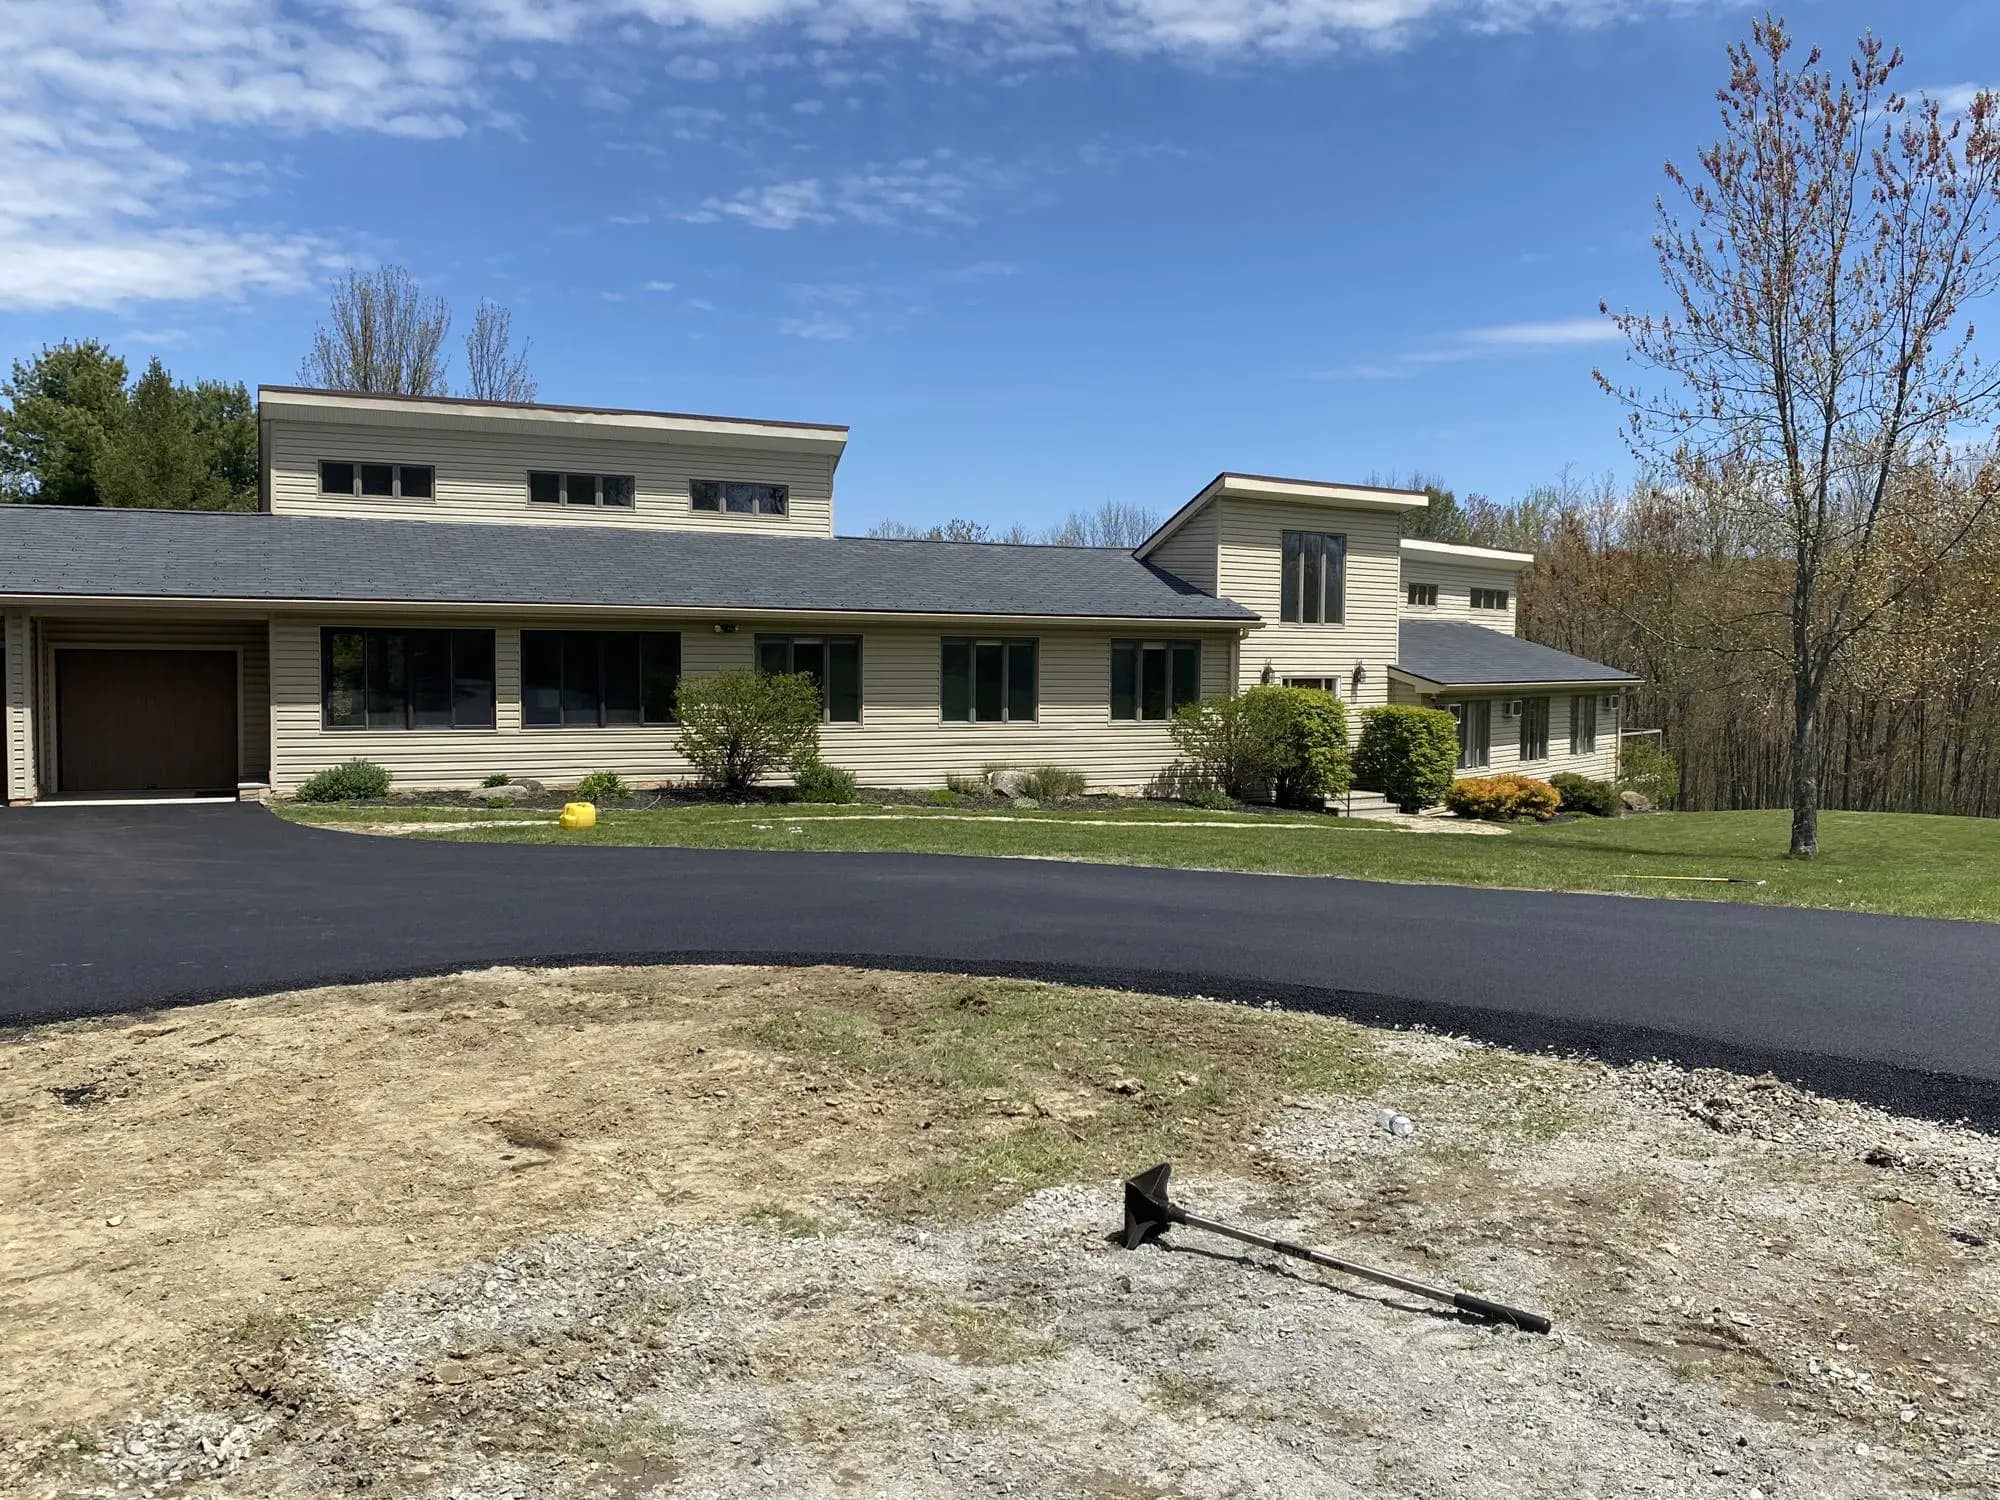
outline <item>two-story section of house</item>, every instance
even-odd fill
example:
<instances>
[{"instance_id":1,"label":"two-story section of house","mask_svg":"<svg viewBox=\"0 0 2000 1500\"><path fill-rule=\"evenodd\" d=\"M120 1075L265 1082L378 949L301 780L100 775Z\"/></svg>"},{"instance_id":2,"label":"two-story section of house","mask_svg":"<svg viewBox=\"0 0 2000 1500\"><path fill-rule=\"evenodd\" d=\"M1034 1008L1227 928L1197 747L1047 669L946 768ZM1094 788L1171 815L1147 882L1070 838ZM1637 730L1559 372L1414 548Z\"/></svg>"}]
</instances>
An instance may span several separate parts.
<instances>
[{"instance_id":1,"label":"two-story section of house","mask_svg":"<svg viewBox=\"0 0 2000 1500\"><path fill-rule=\"evenodd\" d=\"M824 757L874 786L925 786L993 762L1073 766L1100 788L1144 788L1173 764L1170 718L1185 703L1271 679L1322 687L1363 706L1412 694L1432 702L1510 704L1522 684L1411 657L1413 543L1398 542L1399 520L1423 494L1222 474L1137 550L874 540L834 535L834 480L849 434L837 426L585 407L265 388L260 391L261 505L257 514L0 506L0 733L9 801L288 792L319 770L357 756L381 762L403 788L463 788L496 773L566 784L597 770L652 784L691 773L675 749L677 687L687 677L733 670L803 671L821 687ZM1525 559L1439 558L1437 580L1504 574Z\"/></svg>"}]
</instances>

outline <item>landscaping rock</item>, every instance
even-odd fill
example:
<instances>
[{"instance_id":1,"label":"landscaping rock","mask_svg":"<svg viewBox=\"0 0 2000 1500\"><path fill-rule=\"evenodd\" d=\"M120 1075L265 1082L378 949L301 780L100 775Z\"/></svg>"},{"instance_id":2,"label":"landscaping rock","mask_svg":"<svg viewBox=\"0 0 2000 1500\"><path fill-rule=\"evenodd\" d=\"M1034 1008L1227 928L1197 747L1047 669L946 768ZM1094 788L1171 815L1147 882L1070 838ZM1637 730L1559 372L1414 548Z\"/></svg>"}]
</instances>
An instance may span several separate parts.
<instances>
[{"instance_id":1,"label":"landscaping rock","mask_svg":"<svg viewBox=\"0 0 2000 1500\"><path fill-rule=\"evenodd\" d=\"M483 804L505 803L509 805L529 799L539 794L540 786L526 783L511 783L503 786L478 788L469 794L473 801Z\"/></svg>"},{"instance_id":2,"label":"landscaping rock","mask_svg":"<svg viewBox=\"0 0 2000 1500\"><path fill-rule=\"evenodd\" d=\"M1619 796L1626 813L1649 813L1654 810L1649 798L1636 790L1626 789L1620 792Z\"/></svg>"},{"instance_id":3,"label":"landscaping rock","mask_svg":"<svg viewBox=\"0 0 2000 1500\"><path fill-rule=\"evenodd\" d=\"M1017 798L1026 794L1030 774L1024 771L1013 769L1004 769L992 772L988 780L992 790L996 795L1006 798Z\"/></svg>"}]
</instances>

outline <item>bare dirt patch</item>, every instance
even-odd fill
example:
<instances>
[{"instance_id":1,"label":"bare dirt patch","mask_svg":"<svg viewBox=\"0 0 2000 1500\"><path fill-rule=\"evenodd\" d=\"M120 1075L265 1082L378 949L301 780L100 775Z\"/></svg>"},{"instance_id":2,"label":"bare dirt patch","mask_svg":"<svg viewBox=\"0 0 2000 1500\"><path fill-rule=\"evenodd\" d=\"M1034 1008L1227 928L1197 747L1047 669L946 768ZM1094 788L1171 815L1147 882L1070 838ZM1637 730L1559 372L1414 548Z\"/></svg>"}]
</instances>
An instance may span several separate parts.
<instances>
[{"instance_id":1,"label":"bare dirt patch","mask_svg":"<svg viewBox=\"0 0 2000 1500\"><path fill-rule=\"evenodd\" d=\"M1733 1076L1522 1057L1453 1040L1217 1006L1011 983L823 969L680 968L485 973L194 1007L136 1023L79 1023L12 1034L0 1048L0 1132L11 1167L0 1201L0 1490L53 1497L145 1489L230 1498L355 1493L460 1497L665 1495L697 1475L704 1493L939 1495L1903 1495L1989 1492L2000 1480L2000 1143ZM1190 1203L1553 1313L1558 1335L1537 1341L1184 1236L1173 1251L1112 1249L1116 1176L1171 1155ZM1374 1121L1390 1105L1418 1119L1415 1137L1391 1138Z\"/></svg>"}]
</instances>

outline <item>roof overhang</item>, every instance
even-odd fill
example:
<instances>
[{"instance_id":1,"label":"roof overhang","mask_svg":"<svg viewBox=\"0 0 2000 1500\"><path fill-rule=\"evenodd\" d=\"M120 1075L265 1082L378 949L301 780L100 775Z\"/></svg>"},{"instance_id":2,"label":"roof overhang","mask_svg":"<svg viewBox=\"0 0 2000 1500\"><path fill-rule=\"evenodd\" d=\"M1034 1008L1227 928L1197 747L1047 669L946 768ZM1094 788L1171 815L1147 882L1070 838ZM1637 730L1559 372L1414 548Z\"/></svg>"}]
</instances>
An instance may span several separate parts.
<instances>
[{"instance_id":1,"label":"roof overhang","mask_svg":"<svg viewBox=\"0 0 2000 1500\"><path fill-rule=\"evenodd\" d=\"M1601 679L1557 679L1538 681L1453 683L1433 680L1398 666L1387 668L1393 678L1429 694L1503 695L1511 693L1534 693L1555 690L1577 692L1618 692L1641 685L1643 679L1628 677Z\"/></svg>"},{"instance_id":2,"label":"roof overhang","mask_svg":"<svg viewBox=\"0 0 2000 1500\"><path fill-rule=\"evenodd\" d=\"M1343 508L1399 512L1426 507L1428 499L1426 492L1226 472L1219 474L1134 550L1134 555L1143 560L1209 504L1218 499L1250 499Z\"/></svg>"},{"instance_id":3,"label":"roof overhang","mask_svg":"<svg viewBox=\"0 0 2000 1500\"><path fill-rule=\"evenodd\" d=\"M1438 542L1419 538L1402 538L1400 545L1402 553L1454 561L1484 563L1518 569L1534 563L1536 554Z\"/></svg>"},{"instance_id":4,"label":"roof overhang","mask_svg":"<svg viewBox=\"0 0 2000 1500\"><path fill-rule=\"evenodd\" d=\"M498 424L544 434L585 432L597 436L662 439L699 446L775 445L827 454L837 463L849 435L845 426L613 408L329 391L287 386L259 386L259 420L275 418L296 422L400 428L492 429Z\"/></svg>"},{"instance_id":5,"label":"roof overhang","mask_svg":"<svg viewBox=\"0 0 2000 1500\"><path fill-rule=\"evenodd\" d=\"M0 594L0 606L43 609L164 611L180 616L207 611L232 614L405 615L415 612L497 618L529 616L583 616L673 618L710 622L795 622L805 619L833 619L886 624L1081 627L1130 631L1162 636L1191 631L1242 631L1261 623L1255 618L962 613L926 611L849 611L758 607L678 606L670 603L614 604L569 601L515 602L445 601L414 599L263 598L180 595L46 595Z\"/></svg>"}]
</instances>

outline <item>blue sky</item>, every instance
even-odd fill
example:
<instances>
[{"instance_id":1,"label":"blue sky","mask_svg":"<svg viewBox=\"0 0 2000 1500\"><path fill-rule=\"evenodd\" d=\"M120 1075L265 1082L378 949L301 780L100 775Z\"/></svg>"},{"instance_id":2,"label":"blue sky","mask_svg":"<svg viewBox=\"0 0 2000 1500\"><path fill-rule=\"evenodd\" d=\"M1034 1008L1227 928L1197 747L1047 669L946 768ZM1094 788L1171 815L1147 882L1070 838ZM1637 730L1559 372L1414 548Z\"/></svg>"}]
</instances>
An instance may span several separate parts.
<instances>
[{"instance_id":1,"label":"blue sky","mask_svg":"<svg viewBox=\"0 0 2000 1500\"><path fill-rule=\"evenodd\" d=\"M839 487L841 529L961 515L1035 523L1109 497L1171 509L1221 468L1350 481L1422 471L1506 499L1562 470L1624 469L1616 408L1592 386L1591 365L1621 358L1595 308L1658 302L1649 238L1661 164L1709 141L1727 42L1747 33L1749 7L1706 0L4 0L12 59L0 83L0 358L64 337L101 336L138 364L157 351L177 373L288 383L339 266L400 260L468 317L482 295L511 306L545 399L851 423ZM1821 2L1788 7L1795 31L1840 55L1871 23L1905 48L1905 86L1959 95L2000 80L2000 6Z\"/></svg>"}]
</instances>

